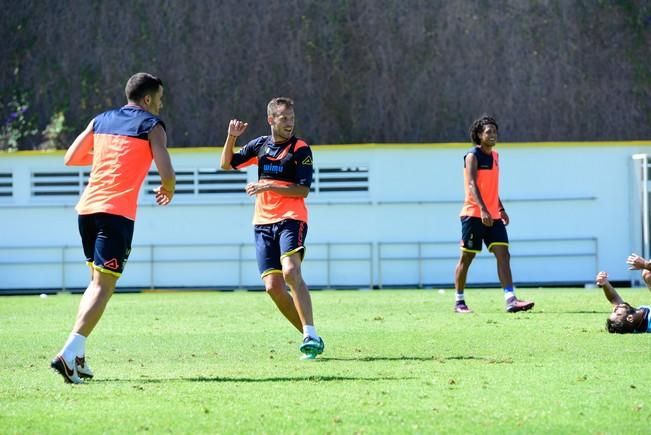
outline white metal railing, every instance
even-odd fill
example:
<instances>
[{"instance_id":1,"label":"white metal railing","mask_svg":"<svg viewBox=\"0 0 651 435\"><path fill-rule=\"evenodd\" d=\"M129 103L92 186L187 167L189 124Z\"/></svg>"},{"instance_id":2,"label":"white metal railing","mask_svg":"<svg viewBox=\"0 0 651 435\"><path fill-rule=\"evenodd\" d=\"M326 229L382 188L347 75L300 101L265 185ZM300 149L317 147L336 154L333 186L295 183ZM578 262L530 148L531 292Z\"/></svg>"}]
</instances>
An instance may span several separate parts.
<instances>
[{"instance_id":1,"label":"white metal railing","mask_svg":"<svg viewBox=\"0 0 651 435\"><path fill-rule=\"evenodd\" d=\"M445 280L436 281L425 272L437 264L455 262L459 259L458 241L440 241L438 242L378 242L378 253L379 273L377 286L381 288L386 284L384 276L392 264L409 263L416 269L416 273L407 276L401 282L390 285L414 285L421 288L427 285L446 285L453 280L453 269L446 270ZM522 260L533 259L547 260L552 259L589 259L590 275L596 274L598 267L598 240L594 238L565 238L561 239L524 239L512 240L510 244L515 244L520 248L517 253L511 253L511 260L512 264ZM492 258L492 254L476 256L475 262ZM517 279L523 280L524 277L513 277Z\"/></svg>"},{"instance_id":2,"label":"white metal railing","mask_svg":"<svg viewBox=\"0 0 651 435\"><path fill-rule=\"evenodd\" d=\"M226 288L231 289L260 287L254 246L249 243L236 244L134 245L123 277L135 284L124 287L151 288L179 287L196 288ZM56 289L83 288L87 283L87 274L83 264L83 255L80 246L12 246L0 248L0 293L5 290L43 288ZM372 243L313 243L308 246L305 269L315 277L307 283L317 288L330 288L336 286L354 286L363 287L371 285L374 273L372 258ZM354 276L345 283L334 276L341 271L342 267L353 262L356 268ZM188 276L188 269L197 265L203 270L202 275L193 281ZM173 283L165 282L167 275L160 274L171 270L179 279ZM219 283L218 275L227 272L232 277L231 281ZM12 282L8 280L10 272L16 279ZM42 277L46 282L41 282L37 279ZM24 270L23 274L18 274L18 270ZM182 281L189 284L178 283Z\"/></svg>"},{"instance_id":3,"label":"white metal railing","mask_svg":"<svg viewBox=\"0 0 651 435\"><path fill-rule=\"evenodd\" d=\"M408 242L314 243L309 245L303 270L308 284L316 288L350 287L377 288L388 286L409 286L448 285L453 279L453 264L458 260L458 241L440 241L436 242ZM257 270L254 247L251 243L231 244L138 245L134 247L122 284L128 288L255 288L261 286ZM33 246L29 247L0 247L0 278L0 290L40 288L61 289L85 287L87 278L80 246ZM572 239L533 239L512 241L521 249L512 257L512 264L531 261L542 271L571 264L569 271L582 274L582 278L568 279L575 282L581 279L592 279L598 268L598 243L596 238L576 238ZM493 257L489 254L477 256L476 261L480 262ZM8 276L18 277L18 281L8 282ZM527 281L526 277L516 276L516 280ZM577 272L577 265L583 268L583 272ZM22 275L17 275L19 270L25 271Z\"/></svg>"}]
</instances>

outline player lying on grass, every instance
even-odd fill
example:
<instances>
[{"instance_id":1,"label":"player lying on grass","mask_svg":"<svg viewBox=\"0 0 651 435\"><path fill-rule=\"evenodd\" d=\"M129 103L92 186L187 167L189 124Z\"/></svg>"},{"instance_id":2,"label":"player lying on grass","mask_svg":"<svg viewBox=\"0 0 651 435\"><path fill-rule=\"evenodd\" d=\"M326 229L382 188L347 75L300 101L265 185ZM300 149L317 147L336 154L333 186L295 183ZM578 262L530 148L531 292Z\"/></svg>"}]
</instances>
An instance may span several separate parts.
<instances>
[{"instance_id":1,"label":"player lying on grass","mask_svg":"<svg viewBox=\"0 0 651 435\"><path fill-rule=\"evenodd\" d=\"M613 306L613 310L606 322L606 329L611 333L643 333L647 332L651 333L651 307L647 306L633 307L622 299L613 286L609 282L607 273L602 271L597 274L596 280L596 284L603 289L605 296ZM651 288L651 262L648 261L636 254L632 254L628 257L627 262L630 270L642 270L642 277L650 290Z\"/></svg>"}]
</instances>

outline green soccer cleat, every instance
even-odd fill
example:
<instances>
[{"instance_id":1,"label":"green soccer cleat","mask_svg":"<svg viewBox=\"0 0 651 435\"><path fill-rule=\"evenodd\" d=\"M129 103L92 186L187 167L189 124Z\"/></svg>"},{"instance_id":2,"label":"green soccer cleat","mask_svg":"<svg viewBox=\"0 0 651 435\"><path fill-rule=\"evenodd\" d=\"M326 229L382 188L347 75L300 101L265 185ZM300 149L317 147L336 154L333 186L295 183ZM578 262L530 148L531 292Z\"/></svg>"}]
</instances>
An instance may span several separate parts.
<instances>
[{"instance_id":1,"label":"green soccer cleat","mask_svg":"<svg viewBox=\"0 0 651 435\"><path fill-rule=\"evenodd\" d=\"M304 355L301 359L315 359L317 355L321 354L323 351L325 346L322 338L305 337L301 346L300 345L300 350Z\"/></svg>"}]
</instances>

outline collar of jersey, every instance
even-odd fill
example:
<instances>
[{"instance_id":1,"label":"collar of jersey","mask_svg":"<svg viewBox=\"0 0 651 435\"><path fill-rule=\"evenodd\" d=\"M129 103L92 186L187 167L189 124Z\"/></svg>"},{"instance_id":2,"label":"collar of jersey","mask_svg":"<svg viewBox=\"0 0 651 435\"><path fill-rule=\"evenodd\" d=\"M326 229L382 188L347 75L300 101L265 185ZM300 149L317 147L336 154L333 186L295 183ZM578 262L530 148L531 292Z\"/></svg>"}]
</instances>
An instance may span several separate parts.
<instances>
[{"instance_id":1,"label":"collar of jersey","mask_svg":"<svg viewBox=\"0 0 651 435\"><path fill-rule=\"evenodd\" d=\"M274 142L272 136L269 136L270 139L267 144L268 145L281 147L286 145L292 142L295 138L295 136L290 137L289 139L283 142L277 143Z\"/></svg>"}]
</instances>

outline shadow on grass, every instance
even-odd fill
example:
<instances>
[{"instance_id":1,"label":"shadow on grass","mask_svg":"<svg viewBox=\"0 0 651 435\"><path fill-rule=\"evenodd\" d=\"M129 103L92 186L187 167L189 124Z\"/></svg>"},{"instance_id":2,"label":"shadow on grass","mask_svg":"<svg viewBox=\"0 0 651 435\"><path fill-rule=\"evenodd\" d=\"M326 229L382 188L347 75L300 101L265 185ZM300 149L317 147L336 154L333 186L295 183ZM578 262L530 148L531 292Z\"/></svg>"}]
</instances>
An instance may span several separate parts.
<instances>
[{"instance_id":1,"label":"shadow on grass","mask_svg":"<svg viewBox=\"0 0 651 435\"><path fill-rule=\"evenodd\" d=\"M359 361L364 362L387 361L435 361L441 359L434 356L426 356L422 357L412 356L397 356L393 357L387 356L361 356L359 357L338 358L336 357L321 357L320 360L325 362L328 361Z\"/></svg>"},{"instance_id":2,"label":"shadow on grass","mask_svg":"<svg viewBox=\"0 0 651 435\"><path fill-rule=\"evenodd\" d=\"M445 357L437 356L397 356L393 357L385 356L365 356L345 358L337 358L323 357L319 359L322 361L357 361L364 362L387 361L424 361L422 362L432 361L441 362L457 360L475 360L490 363L513 363L512 359L499 359L476 356L468 355L460 355L456 356L449 356Z\"/></svg>"},{"instance_id":3,"label":"shadow on grass","mask_svg":"<svg viewBox=\"0 0 651 435\"><path fill-rule=\"evenodd\" d=\"M169 378L159 379L155 378L123 379L114 378L110 379L94 379L89 383L123 383L146 384L155 384L171 382L206 382L229 383L255 383L278 382L330 382L353 381L396 381L416 379L410 376L400 377L382 376L376 377L337 376L320 375L313 376L279 377L240 377L204 376L181 378ZM445 357L435 356L365 356L345 358L327 357L320 357L315 362L343 361L364 362L389 361L420 361L425 362L429 361L441 363L448 361L460 361L473 360L489 364L512 364L513 360L509 358L499 359L469 355L454 355Z\"/></svg>"},{"instance_id":4,"label":"shadow on grass","mask_svg":"<svg viewBox=\"0 0 651 435\"><path fill-rule=\"evenodd\" d=\"M551 311L547 310L542 314L609 314L610 312L611 311L606 311L600 310L602 311L592 310L587 310L559 311Z\"/></svg>"},{"instance_id":5,"label":"shadow on grass","mask_svg":"<svg viewBox=\"0 0 651 435\"><path fill-rule=\"evenodd\" d=\"M213 377L205 376L182 378L178 378L156 379L152 378L130 379L94 379L88 383L113 383L117 382L136 383L153 383L151 384L181 381L189 382L248 383L283 382L314 382L367 381L397 381L409 379L414 379L411 377L368 377L338 376L317 375L313 376L281 377L264 377L260 378L250 377L223 377L217 376Z\"/></svg>"}]
</instances>

